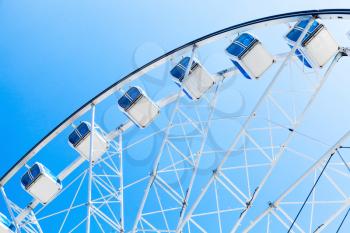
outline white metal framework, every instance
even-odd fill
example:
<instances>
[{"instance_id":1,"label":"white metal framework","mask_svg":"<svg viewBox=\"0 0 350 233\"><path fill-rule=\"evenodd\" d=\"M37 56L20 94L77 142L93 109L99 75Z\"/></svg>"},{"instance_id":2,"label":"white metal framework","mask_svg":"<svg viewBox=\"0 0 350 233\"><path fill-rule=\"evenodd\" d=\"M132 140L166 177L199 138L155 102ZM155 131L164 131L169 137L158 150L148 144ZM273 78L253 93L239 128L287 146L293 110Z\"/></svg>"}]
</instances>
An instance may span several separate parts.
<instances>
[{"instance_id":1,"label":"white metal framework","mask_svg":"<svg viewBox=\"0 0 350 233\"><path fill-rule=\"evenodd\" d=\"M348 32L339 30L338 25L349 25L350 9L295 12L258 19L219 31L189 43L158 58L133 72L102 92L71 115L39 142L10 169L0 180L1 191L10 224L4 222L1 227L8 232L339 232L350 229L350 185L350 129L346 110L339 112L327 110L350 101L350 95L339 97L336 93L341 91L342 84L335 81L347 73L337 67L348 67L348 49L343 37ZM20 176L37 162L42 163L53 172L42 171L53 181L62 186L58 194L43 203L20 188ZM162 67L176 67L177 63L180 69L157 78L161 85L155 87L148 74ZM254 64L260 61L258 56L267 54L263 45L273 52L267 65L254 72ZM297 27L300 31L295 40L287 44L283 35ZM22 186L36 184L35 171L29 171L26 179L22 178ZM245 41L237 39L246 32L259 35L259 41L252 36ZM222 59L202 59L214 53L222 53ZM332 44L332 49L315 50L323 44ZM320 51L327 51L320 66L318 59ZM200 82L204 71L207 84L203 87ZM150 114L141 99L155 110ZM61 158L57 154L57 144L62 147ZM122 114L133 112L131 120ZM249 66L250 71L246 74L243 67ZM139 125L135 119L148 123ZM325 98L323 91L332 95ZM61 144L69 139L69 145Z\"/></svg>"}]
</instances>

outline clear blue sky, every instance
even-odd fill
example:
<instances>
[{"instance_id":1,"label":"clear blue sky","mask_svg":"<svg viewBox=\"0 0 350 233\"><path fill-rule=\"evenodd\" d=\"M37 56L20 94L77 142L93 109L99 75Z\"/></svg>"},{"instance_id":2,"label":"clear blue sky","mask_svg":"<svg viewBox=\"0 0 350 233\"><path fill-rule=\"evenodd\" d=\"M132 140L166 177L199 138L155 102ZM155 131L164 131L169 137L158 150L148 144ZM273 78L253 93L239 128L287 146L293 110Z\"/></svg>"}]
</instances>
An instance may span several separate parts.
<instances>
[{"instance_id":1,"label":"clear blue sky","mask_svg":"<svg viewBox=\"0 0 350 233\"><path fill-rule=\"evenodd\" d=\"M237 4L233 1L169 1L79 1L46 1L42 0L28 1L16 1L0 0L0 69L1 141L2 147L0 173L5 171L35 143L57 124L94 95L139 66L153 58L186 42L219 29L256 18L290 11L329 8L348 8L350 4L347 0L331 1L289 1L287 5L276 0L264 1L242 1Z\"/></svg>"},{"instance_id":2,"label":"clear blue sky","mask_svg":"<svg viewBox=\"0 0 350 233\"><path fill-rule=\"evenodd\" d=\"M32 1L0 0L0 103L1 153L0 174L2 174L38 141L54 127L79 107L98 93L136 68L167 51L199 37L220 29L243 22L261 17L293 11L329 8L350 8L349 0L328 1L302 0L289 1L288 4L278 0L258 1L202 1L198 0L189 2L184 0L172 1L118 1L106 0L96 1L66 0L58 1L36 0Z\"/></svg>"}]
</instances>

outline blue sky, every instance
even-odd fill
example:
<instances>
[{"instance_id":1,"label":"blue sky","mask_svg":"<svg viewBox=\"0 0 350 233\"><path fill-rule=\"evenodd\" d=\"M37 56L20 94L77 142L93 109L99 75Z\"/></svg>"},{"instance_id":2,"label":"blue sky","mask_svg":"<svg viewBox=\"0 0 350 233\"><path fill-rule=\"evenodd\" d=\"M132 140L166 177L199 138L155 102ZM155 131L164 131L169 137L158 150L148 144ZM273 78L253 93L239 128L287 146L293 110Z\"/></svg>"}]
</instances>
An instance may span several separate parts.
<instances>
[{"instance_id":1,"label":"blue sky","mask_svg":"<svg viewBox=\"0 0 350 233\"><path fill-rule=\"evenodd\" d=\"M232 1L190 1L100 1L11 1L1 0L0 5L0 90L2 140L3 144L1 174L5 171L35 143L56 125L76 109L100 91L137 67L162 53L201 36L228 26L256 18L290 11L327 8L348 8L348 1L292 1L285 5L278 1L250 2L244 1L237 4Z\"/></svg>"},{"instance_id":2,"label":"blue sky","mask_svg":"<svg viewBox=\"0 0 350 233\"><path fill-rule=\"evenodd\" d=\"M349 0L329 1L292 1L287 4L277 1L244 1L237 3L233 1L156 1L113 1L109 0L97 1L44 1L18 1L0 0L0 69L1 143L2 144L0 174L2 174L39 140L54 127L75 110L98 93L133 70L163 53L194 39L220 29L246 21L261 17L293 11L302 10L330 8L350 8Z\"/></svg>"}]
</instances>

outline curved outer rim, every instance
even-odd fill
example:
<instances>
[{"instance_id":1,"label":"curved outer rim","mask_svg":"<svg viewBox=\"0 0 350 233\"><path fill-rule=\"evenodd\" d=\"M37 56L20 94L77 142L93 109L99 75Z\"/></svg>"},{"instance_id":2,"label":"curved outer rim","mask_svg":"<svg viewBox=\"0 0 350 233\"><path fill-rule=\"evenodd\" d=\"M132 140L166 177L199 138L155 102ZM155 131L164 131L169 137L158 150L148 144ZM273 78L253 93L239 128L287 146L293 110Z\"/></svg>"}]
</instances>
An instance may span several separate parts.
<instances>
[{"instance_id":1,"label":"curved outer rim","mask_svg":"<svg viewBox=\"0 0 350 233\"><path fill-rule=\"evenodd\" d=\"M172 50L153 60L133 71L104 90L83 105L60 123L38 142L11 167L0 179L0 186L4 186L13 175L33 157L38 152L54 138L59 134L75 120L88 111L92 105L96 105L117 91L126 84L136 79L156 67L164 63L175 56L189 51L194 45L199 47L210 42L234 33L248 30L254 28L289 22L297 20L303 17L307 17L314 16L323 19L350 19L350 9L324 9L320 10L314 10L300 11L281 14L261 18L232 26L226 28L207 35L192 41Z\"/></svg>"}]
</instances>

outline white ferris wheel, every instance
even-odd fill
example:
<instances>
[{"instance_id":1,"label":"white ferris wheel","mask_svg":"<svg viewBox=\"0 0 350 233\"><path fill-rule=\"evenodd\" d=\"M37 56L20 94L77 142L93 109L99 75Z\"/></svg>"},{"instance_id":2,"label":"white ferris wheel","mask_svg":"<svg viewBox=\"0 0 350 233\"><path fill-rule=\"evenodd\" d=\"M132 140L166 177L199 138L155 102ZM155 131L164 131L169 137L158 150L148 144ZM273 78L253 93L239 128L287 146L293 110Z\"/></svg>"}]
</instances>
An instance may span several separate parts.
<instances>
[{"instance_id":1,"label":"white ferris wheel","mask_svg":"<svg viewBox=\"0 0 350 233\"><path fill-rule=\"evenodd\" d=\"M349 47L350 9L328 9L286 13L254 20L221 30L190 42L163 55L135 70L97 95L70 115L27 152L0 180L1 193L8 210L0 215L0 233L33 232L247 232L349 232L350 226L350 156L349 94L341 95L348 87ZM104 127L107 120L113 127Z\"/></svg>"}]
</instances>

